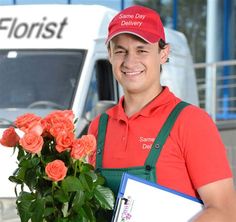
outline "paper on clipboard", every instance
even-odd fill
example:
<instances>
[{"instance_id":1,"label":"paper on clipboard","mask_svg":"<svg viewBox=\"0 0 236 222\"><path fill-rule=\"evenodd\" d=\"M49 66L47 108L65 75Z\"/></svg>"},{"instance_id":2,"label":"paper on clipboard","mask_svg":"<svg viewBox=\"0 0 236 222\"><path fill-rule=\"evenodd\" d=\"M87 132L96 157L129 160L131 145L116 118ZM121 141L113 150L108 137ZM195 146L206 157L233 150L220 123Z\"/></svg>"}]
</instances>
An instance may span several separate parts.
<instances>
[{"instance_id":1,"label":"paper on clipboard","mask_svg":"<svg viewBox=\"0 0 236 222\"><path fill-rule=\"evenodd\" d=\"M124 172L122 179L117 200L116 207L113 217L112 222L142 222L144 221L153 222L157 221L162 222L188 222L196 216L204 207L202 201L196 198L184 194L145 180L129 174Z\"/></svg>"}]
</instances>

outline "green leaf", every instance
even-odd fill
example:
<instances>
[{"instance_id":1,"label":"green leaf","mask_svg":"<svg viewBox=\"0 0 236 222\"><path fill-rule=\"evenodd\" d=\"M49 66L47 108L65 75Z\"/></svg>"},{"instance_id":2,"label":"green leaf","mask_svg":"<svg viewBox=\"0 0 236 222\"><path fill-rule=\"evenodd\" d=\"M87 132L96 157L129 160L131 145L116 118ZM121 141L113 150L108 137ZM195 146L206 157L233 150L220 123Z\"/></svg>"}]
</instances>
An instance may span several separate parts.
<instances>
[{"instance_id":1,"label":"green leaf","mask_svg":"<svg viewBox=\"0 0 236 222\"><path fill-rule=\"evenodd\" d=\"M30 206L31 203L21 202L17 204L17 207L18 211L21 221L22 222L29 222L27 221L31 218L31 214L28 210Z\"/></svg>"},{"instance_id":2,"label":"green leaf","mask_svg":"<svg viewBox=\"0 0 236 222\"><path fill-rule=\"evenodd\" d=\"M113 193L109 188L98 185L95 189L94 194L95 199L99 202L100 206L104 209L112 210L114 208L115 198Z\"/></svg>"},{"instance_id":3,"label":"green leaf","mask_svg":"<svg viewBox=\"0 0 236 222\"><path fill-rule=\"evenodd\" d=\"M23 158L25 154L23 149L19 148L18 151L17 160L19 161Z\"/></svg>"},{"instance_id":4,"label":"green leaf","mask_svg":"<svg viewBox=\"0 0 236 222\"><path fill-rule=\"evenodd\" d=\"M83 188L89 192L91 192L93 188L93 180L89 175L85 174L80 174L79 179L83 187Z\"/></svg>"},{"instance_id":5,"label":"green leaf","mask_svg":"<svg viewBox=\"0 0 236 222\"><path fill-rule=\"evenodd\" d=\"M51 215L55 212L55 209L52 207L46 207L44 211L44 216L47 217Z\"/></svg>"},{"instance_id":6,"label":"green leaf","mask_svg":"<svg viewBox=\"0 0 236 222\"><path fill-rule=\"evenodd\" d=\"M86 163L82 163L80 167L80 172L88 172L95 169L94 168L91 164Z\"/></svg>"},{"instance_id":7,"label":"green leaf","mask_svg":"<svg viewBox=\"0 0 236 222\"><path fill-rule=\"evenodd\" d=\"M78 211L80 207L84 205L85 201L85 195L83 191L82 190L78 190L75 195L72 203L72 207L75 212L80 212Z\"/></svg>"},{"instance_id":8,"label":"green leaf","mask_svg":"<svg viewBox=\"0 0 236 222\"><path fill-rule=\"evenodd\" d=\"M26 168L27 169L35 168L40 162L40 158L36 156L32 157L34 158L25 159L20 162L19 166L22 167Z\"/></svg>"},{"instance_id":9,"label":"green leaf","mask_svg":"<svg viewBox=\"0 0 236 222\"><path fill-rule=\"evenodd\" d=\"M35 197L31 194L26 192L21 192L16 202L19 215L20 215L21 221L22 222L29 222L27 221L31 218L32 212L29 211L30 207L31 207L32 201L34 198Z\"/></svg>"},{"instance_id":10,"label":"green leaf","mask_svg":"<svg viewBox=\"0 0 236 222\"><path fill-rule=\"evenodd\" d=\"M46 196L51 195L52 189L52 181L46 180L47 179L37 177L36 179L37 183L34 188L39 193L43 196Z\"/></svg>"},{"instance_id":11,"label":"green leaf","mask_svg":"<svg viewBox=\"0 0 236 222\"><path fill-rule=\"evenodd\" d=\"M30 162L32 158L33 157L29 155L31 154L26 154L26 155L22 157L18 165L20 166L18 167L22 167L29 168L31 167L31 163Z\"/></svg>"},{"instance_id":12,"label":"green leaf","mask_svg":"<svg viewBox=\"0 0 236 222\"><path fill-rule=\"evenodd\" d=\"M69 217L68 222L90 222L86 219L84 219L81 215L73 215Z\"/></svg>"},{"instance_id":13,"label":"green leaf","mask_svg":"<svg viewBox=\"0 0 236 222\"><path fill-rule=\"evenodd\" d=\"M71 192L80 190L82 187L80 182L78 178L77 177L69 176L65 178L62 182L62 188L64 191L65 192Z\"/></svg>"},{"instance_id":14,"label":"green leaf","mask_svg":"<svg viewBox=\"0 0 236 222\"><path fill-rule=\"evenodd\" d=\"M46 203L52 203L53 201L53 197L50 195L48 195L44 197Z\"/></svg>"},{"instance_id":15,"label":"green leaf","mask_svg":"<svg viewBox=\"0 0 236 222\"><path fill-rule=\"evenodd\" d=\"M87 175L92 179L93 183L98 180L98 178L97 174L93 171L88 171L90 172L86 172L85 175Z\"/></svg>"},{"instance_id":16,"label":"green leaf","mask_svg":"<svg viewBox=\"0 0 236 222\"><path fill-rule=\"evenodd\" d=\"M88 205L84 205L84 208L83 206L85 213L86 211L87 219L88 217L88 221L92 222L96 222L96 219L94 215L93 211Z\"/></svg>"},{"instance_id":17,"label":"green leaf","mask_svg":"<svg viewBox=\"0 0 236 222\"><path fill-rule=\"evenodd\" d=\"M44 209L45 209L44 204L44 199L40 198L37 198L32 204L30 210L31 208L32 213L33 212L31 217L31 221L34 222L41 222L43 221Z\"/></svg>"},{"instance_id":18,"label":"green leaf","mask_svg":"<svg viewBox=\"0 0 236 222\"><path fill-rule=\"evenodd\" d=\"M96 219L93 213L93 210L87 205L82 205L84 206L79 209L80 213L80 214L83 218L82 221L85 222L96 222Z\"/></svg>"},{"instance_id":19,"label":"green leaf","mask_svg":"<svg viewBox=\"0 0 236 222\"><path fill-rule=\"evenodd\" d=\"M67 218L57 218L52 222L73 222L71 221ZM79 220L76 221L79 222Z\"/></svg>"},{"instance_id":20,"label":"green leaf","mask_svg":"<svg viewBox=\"0 0 236 222\"><path fill-rule=\"evenodd\" d=\"M22 167L18 168L20 170L17 171L16 178L17 179L21 181L24 181L25 174L26 168Z\"/></svg>"},{"instance_id":21,"label":"green leaf","mask_svg":"<svg viewBox=\"0 0 236 222\"><path fill-rule=\"evenodd\" d=\"M97 175L97 179L95 183L95 185L103 185L105 182L105 178L102 176L98 174Z\"/></svg>"},{"instance_id":22,"label":"green leaf","mask_svg":"<svg viewBox=\"0 0 236 222\"><path fill-rule=\"evenodd\" d=\"M15 176L10 176L8 179L12 182L19 184L22 184L23 182L23 181L19 179Z\"/></svg>"},{"instance_id":23,"label":"green leaf","mask_svg":"<svg viewBox=\"0 0 236 222\"><path fill-rule=\"evenodd\" d=\"M38 181L37 182L36 172L35 168L30 169L26 170L25 175L24 182L32 189L34 188Z\"/></svg>"},{"instance_id":24,"label":"green leaf","mask_svg":"<svg viewBox=\"0 0 236 222\"><path fill-rule=\"evenodd\" d=\"M21 193L20 191L19 197L16 199L19 201L24 201L28 202L34 200L35 198L34 194L24 191L22 191Z\"/></svg>"},{"instance_id":25,"label":"green leaf","mask_svg":"<svg viewBox=\"0 0 236 222\"><path fill-rule=\"evenodd\" d=\"M29 163L30 167L34 167L37 166L40 162L40 158L36 156L34 158L29 161Z\"/></svg>"},{"instance_id":26,"label":"green leaf","mask_svg":"<svg viewBox=\"0 0 236 222\"><path fill-rule=\"evenodd\" d=\"M69 197L68 193L63 191L64 190L58 190L56 191L55 191L54 195L55 199L62 203L65 203L69 201Z\"/></svg>"}]
</instances>

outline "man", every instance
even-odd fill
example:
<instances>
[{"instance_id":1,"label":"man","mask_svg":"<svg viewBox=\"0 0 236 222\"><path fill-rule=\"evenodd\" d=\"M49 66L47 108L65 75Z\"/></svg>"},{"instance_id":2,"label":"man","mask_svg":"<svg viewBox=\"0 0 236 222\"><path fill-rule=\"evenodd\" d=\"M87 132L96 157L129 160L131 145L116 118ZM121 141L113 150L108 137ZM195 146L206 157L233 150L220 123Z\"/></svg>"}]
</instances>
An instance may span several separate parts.
<instances>
[{"instance_id":1,"label":"man","mask_svg":"<svg viewBox=\"0 0 236 222\"><path fill-rule=\"evenodd\" d=\"M161 67L168 59L170 47L165 41L165 35L162 23L158 14L154 11L145 7L137 6L132 6L120 12L114 17L109 26L107 44L110 63L112 64L114 76L123 88L124 95L116 106L108 110L106 115L99 116L90 124L89 133L96 135L98 142L97 153L93 155L96 160L96 167L106 179L109 186L116 192L119 185L121 175L124 171L129 172L164 186L195 197L201 198L206 208L194 221L199 222L231 222L236 221L236 198L231 171L227 160L226 151L216 127L208 114L199 108L182 102L165 87L160 84ZM168 122L163 126L168 117ZM174 112L173 116L167 117Z\"/></svg>"}]
</instances>

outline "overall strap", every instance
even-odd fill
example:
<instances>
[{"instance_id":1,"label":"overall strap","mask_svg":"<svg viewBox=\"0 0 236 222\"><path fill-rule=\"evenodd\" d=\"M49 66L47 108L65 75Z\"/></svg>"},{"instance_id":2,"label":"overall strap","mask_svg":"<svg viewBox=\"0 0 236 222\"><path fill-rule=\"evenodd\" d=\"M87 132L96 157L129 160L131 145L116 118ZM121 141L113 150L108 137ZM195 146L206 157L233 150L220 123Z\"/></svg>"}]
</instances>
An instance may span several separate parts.
<instances>
[{"instance_id":1,"label":"overall strap","mask_svg":"<svg viewBox=\"0 0 236 222\"><path fill-rule=\"evenodd\" d=\"M103 151L105 140L106 130L107 126L108 116L106 113L102 113L100 117L98 129L98 133L97 146L96 165L96 168L101 168L102 166L102 161Z\"/></svg>"},{"instance_id":2,"label":"overall strap","mask_svg":"<svg viewBox=\"0 0 236 222\"><path fill-rule=\"evenodd\" d=\"M188 103L181 101L181 102L177 104L173 110L172 110L164 124L154 142L147 158L145 162L145 165L146 169L152 168L155 167L157 161L162 149L165 142L179 114L182 110L182 109L188 105L190 105Z\"/></svg>"}]
</instances>

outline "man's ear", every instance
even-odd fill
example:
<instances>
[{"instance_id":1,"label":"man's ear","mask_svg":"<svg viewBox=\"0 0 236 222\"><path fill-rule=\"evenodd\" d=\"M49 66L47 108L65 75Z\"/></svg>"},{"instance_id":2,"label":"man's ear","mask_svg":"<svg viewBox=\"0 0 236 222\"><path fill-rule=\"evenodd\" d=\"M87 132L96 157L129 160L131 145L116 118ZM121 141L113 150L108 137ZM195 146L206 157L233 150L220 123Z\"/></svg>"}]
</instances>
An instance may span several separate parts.
<instances>
[{"instance_id":1,"label":"man's ear","mask_svg":"<svg viewBox=\"0 0 236 222\"><path fill-rule=\"evenodd\" d=\"M171 45L167 44L164 49L161 49L160 54L160 63L163 64L167 62L170 50L170 46Z\"/></svg>"}]
</instances>

